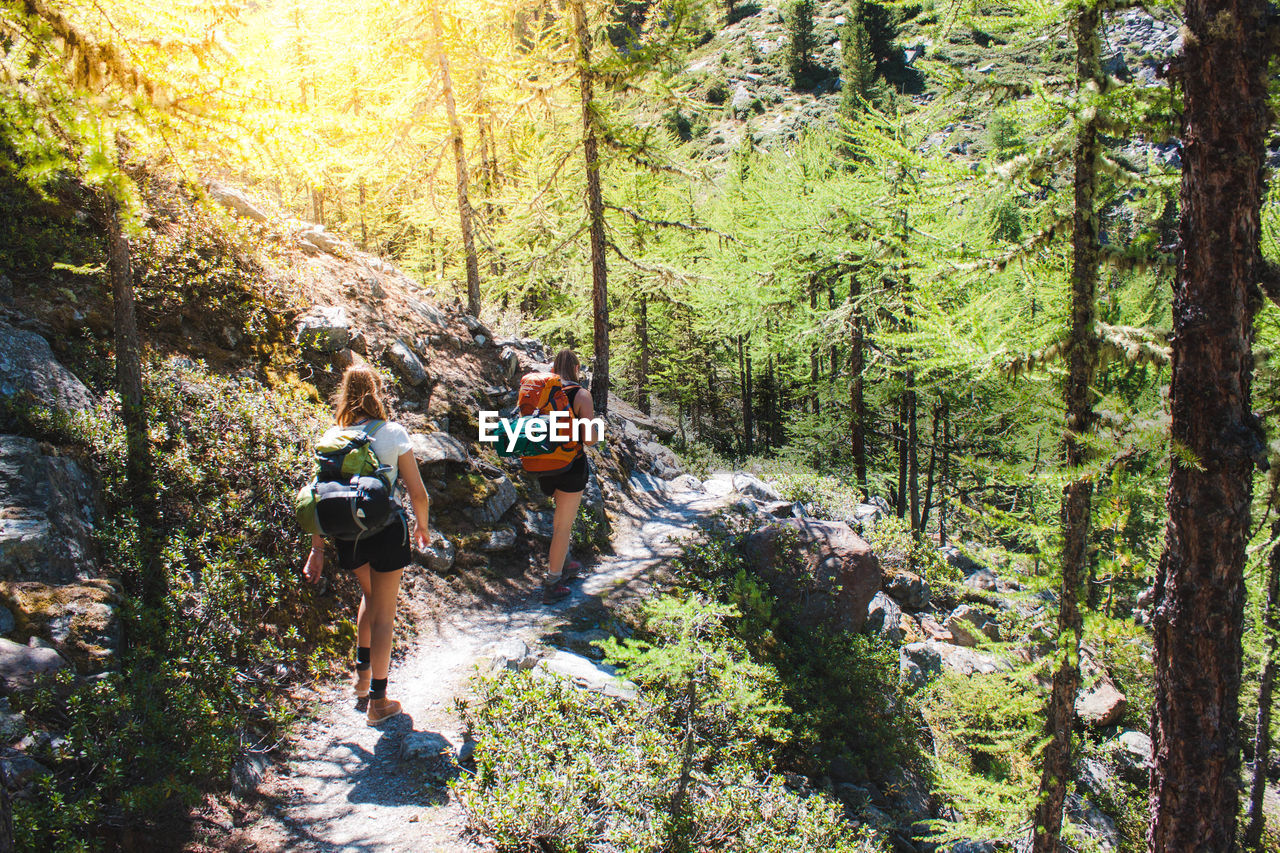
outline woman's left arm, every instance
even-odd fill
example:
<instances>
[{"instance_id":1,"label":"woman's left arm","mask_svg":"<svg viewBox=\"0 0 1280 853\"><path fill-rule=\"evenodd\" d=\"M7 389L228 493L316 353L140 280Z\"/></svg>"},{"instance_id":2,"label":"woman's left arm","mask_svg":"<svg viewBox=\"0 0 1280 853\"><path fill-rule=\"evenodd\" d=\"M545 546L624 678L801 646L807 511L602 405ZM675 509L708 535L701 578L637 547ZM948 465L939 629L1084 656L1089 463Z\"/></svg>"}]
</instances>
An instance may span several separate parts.
<instances>
[{"instance_id":1,"label":"woman's left arm","mask_svg":"<svg viewBox=\"0 0 1280 853\"><path fill-rule=\"evenodd\" d=\"M582 388L574 396L572 407L577 420L589 420L595 417L593 401L586 388ZM590 441L583 441L584 445L590 446L598 443L599 438L594 436L594 431L587 429L587 434L593 436Z\"/></svg>"},{"instance_id":2,"label":"woman's left arm","mask_svg":"<svg viewBox=\"0 0 1280 853\"><path fill-rule=\"evenodd\" d=\"M414 537L419 547L424 550L430 546L429 513L430 501L415 457L411 450L400 455L398 462L399 471L408 492L415 516L415 524Z\"/></svg>"}]
</instances>

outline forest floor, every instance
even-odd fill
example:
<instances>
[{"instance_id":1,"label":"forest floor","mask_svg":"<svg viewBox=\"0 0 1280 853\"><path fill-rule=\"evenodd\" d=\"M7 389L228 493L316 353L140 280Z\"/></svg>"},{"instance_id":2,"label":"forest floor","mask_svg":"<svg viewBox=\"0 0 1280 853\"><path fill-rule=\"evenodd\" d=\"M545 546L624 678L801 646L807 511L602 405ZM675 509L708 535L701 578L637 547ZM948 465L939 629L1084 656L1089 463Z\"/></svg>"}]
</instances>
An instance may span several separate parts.
<instances>
[{"instance_id":1,"label":"forest floor","mask_svg":"<svg viewBox=\"0 0 1280 853\"><path fill-rule=\"evenodd\" d=\"M430 602L408 602L412 611L435 614L416 626L417 638L392 668L389 695L403 703L405 713L379 727L368 727L347 682L323 689L312 716L299 727L284 762L271 765L258 788L249 819L220 841L205 837L220 849L329 853L333 851L437 851L457 853L490 849L482 842L466 837L464 812L449 791L448 780L460 770L448 759L406 757L405 743L425 740L421 733L438 733L458 748L464 741L456 700L467 696L470 680L489 645L517 638L531 647L557 631L596 624L610 611L643 594L662 565L680 549L680 540L692 531L697 520L724 504L724 498L701 492L635 492L614 517L613 554L601 557L567 600L545 607L536 593L443 612Z\"/></svg>"}]
</instances>

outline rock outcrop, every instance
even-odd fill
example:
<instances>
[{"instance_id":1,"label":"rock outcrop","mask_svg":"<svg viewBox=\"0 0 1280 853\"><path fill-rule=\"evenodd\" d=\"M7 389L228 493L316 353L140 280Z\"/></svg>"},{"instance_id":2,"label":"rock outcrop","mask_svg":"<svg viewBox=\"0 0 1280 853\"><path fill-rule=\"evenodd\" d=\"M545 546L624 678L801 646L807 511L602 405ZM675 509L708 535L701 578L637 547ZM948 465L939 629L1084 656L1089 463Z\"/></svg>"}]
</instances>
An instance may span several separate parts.
<instances>
[{"instance_id":1,"label":"rock outcrop","mask_svg":"<svg viewBox=\"0 0 1280 853\"><path fill-rule=\"evenodd\" d=\"M92 481L79 465L69 457L50 455L33 439L10 435L0 435L0 580L64 583L93 577L98 570L94 561L93 529L95 500Z\"/></svg>"}]
</instances>

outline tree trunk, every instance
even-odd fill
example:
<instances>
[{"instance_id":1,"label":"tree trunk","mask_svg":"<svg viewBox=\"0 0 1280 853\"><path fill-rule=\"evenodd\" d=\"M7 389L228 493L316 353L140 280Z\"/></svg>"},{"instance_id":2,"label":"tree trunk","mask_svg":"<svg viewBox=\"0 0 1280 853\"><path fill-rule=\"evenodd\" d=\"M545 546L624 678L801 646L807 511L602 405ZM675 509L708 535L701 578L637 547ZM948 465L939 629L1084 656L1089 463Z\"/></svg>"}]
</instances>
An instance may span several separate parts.
<instances>
[{"instance_id":1,"label":"tree trunk","mask_svg":"<svg viewBox=\"0 0 1280 853\"><path fill-rule=\"evenodd\" d=\"M856 303L861 293L856 275L850 275L849 295L851 308L850 365L851 450L854 462L858 487L865 500L867 496L867 476L865 434L865 403L863 389L864 351L861 313Z\"/></svg>"},{"instance_id":2,"label":"tree trunk","mask_svg":"<svg viewBox=\"0 0 1280 853\"><path fill-rule=\"evenodd\" d=\"M938 441L941 406L934 406L932 418L931 437L931 445L926 477L926 486L920 521L920 528L922 532L927 528L935 485L935 474L938 451Z\"/></svg>"},{"instance_id":3,"label":"tree trunk","mask_svg":"<svg viewBox=\"0 0 1280 853\"><path fill-rule=\"evenodd\" d=\"M463 240L467 283L467 302L469 314L478 318L481 310L480 287L477 256L473 234L472 211L469 196L469 172L465 150L462 125L458 118L451 76L449 59L443 39L443 31L438 3L432 2L430 8L435 45L441 76L442 93L450 126L451 143L455 165L457 201L459 213L460 228Z\"/></svg>"},{"instance_id":4,"label":"tree trunk","mask_svg":"<svg viewBox=\"0 0 1280 853\"><path fill-rule=\"evenodd\" d=\"M368 251L368 234L365 214L366 196L366 188L364 179L360 178L358 188L360 239L361 251Z\"/></svg>"},{"instance_id":5,"label":"tree trunk","mask_svg":"<svg viewBox=\"0 0 1280 853\"><path fill-rule=\"evenodd\" d=\"M1051 738L1044 751L1041 781L1033 820L1033 853L1057 853L1067 785L1073 774L1072 736L1075 718L1074 705L1080 682L1079 661L1082 621L1079 605L1086 566L1088 529L1093 480L1079 469L1089 460L1087 438L1094 421L1092 381L1097 361L1098 343L1095 331L1095 299L1100 253L1095 198L1099 149L1096 113L1086 112L1077 133L1074 149L1074 189L1071 326L1069 335L1068 378L1065 391L1066 427L1064 438L1065 463L1076 478L1065 487L1060 508L1063 540L1058 622L1059 654L1047 710L1046 732ZM1083 3L1075 17L1077 90L1083 93L1105 83L1100 70L1099 8Z\"/></svg>"},{"instance_id":6,"label":"tree trunk","mask_svg":"<svg viewBox=\"0 0 1280 853\"><path fill-rule=\"evenodd\" d=\"M939 544L945 546L947 542L946 527L948 506L947 499L947 486L949 482L950 468L950 433L949 404L944 394L942 405L942 456L939 486Z\"/></svg>"},{"instance_id":7,"label":"tree trunk","mask_svg":"<svg viewBox=\"0 0 1280 853\"><path fill-rule=\"evenodd\" d=\"M908 471L907 430L906 426L907 416L907 395L905 390L898 395L897 406L897 416L894 428L894 436L898 462L897 480L894 501L897 518L904 519L907 514L907 489Z\"/></svg>"},{"instance_id":8,"label":"tree trunk","mask_svg":"<svg viewBox=\"0 0 1280 853\"><path fill-rule=\"evenodd\" d=\"M816 415L820 410L818 387L820 375L819 357L820 349L816 337L810 348L810 404L812 413ZM817 286L813 283L810 290L810 304L811 310L816 316L817 306Z\"/></svg>"},{"instance_id":9,"label":"tree trunk","mask_svg":"<svg viewBox=\"0 0 1280 853\"><path fill-rule=\"evenodd\" d=\"M752 368L750 355L746 348L746 344L749 338L739 334L738 341L740 370L742 378L741 383L745 454L750 455L754 450L754 433L752 387Z\"/></svg>"},{"instance_id":10,"label":"tree trunk","mask_svg":"<svg viewBox=\"0 0 1280 853\"><path fill-rule=\"evenodd\" d=\"M593 97L594 72L591 66L592 39L583 0L572 0L571 5L577 41L577 60L583 131L582 141L586 175L586 197L591 247L594 357L592 367L591 393L596 412L601 415L607 412L609 384L609 334L607 286L606 245L595 117L592 103Z\"/></svg>"},{"instance_id":11,"label":"tree trunk","mask_svg":"<svg viewBox=\"0 0 1280 853\"><path fill-rule=\"evenodd\" d=\"M1268 4L1259 0L1186 0L1184 52L1178 67L1184 98L1182 114L1181 252L1174 287L1170 443L1174 450L1167 501L1169 514L1165 549L1158 570L1153 616L1155 684L1152 724L1151 819L1148 838L1152 851L1230 851L1235 841L1239 775L1238 697L1241 674L1245 550L1249 525L1254 459L1263 446L1260 428L1250 409L1253 328L1259 269L1260 206L1268 115Z\"/></svg>"},{"instance_id":12,"label":"tree trunk","mask_svg":"<svg viewBox=\"0 0 1280 853\"><path fill-rule=\"evenodd\" d=\"M121 398L121 414L126 440L126 476L131 502L137 511L143 537L140 557L143 563L141 598L149 605L159 605L165 597L166 585L159 563L153 559L145 540L155 521L153 510L154 491L152 487L148 424L143 388L140 339L137 322L129 240L124 231L118 202L107 192L103 192L108 241L108 262L114 309L114 335L117 388Z\"/></svg>"},{"instance_id":13,"label":"tree trunk","mask_svg":"<svg viewBox=\"0 0 1280 853\"><path fill-rule=\"evenodd\" d=\"M648 333L647 310L647 295L642 290L638 296L637 334L639 346L639 366L637 380L637 405L640 411L646 415L650 414L650 405L648 383L650 368L650 343Z\"/></svg>"},{"instance_id":14,"label":"tree trunk","mask_svg":"<svg viewBox=\"0 0 1280 853\"><path fill-rule=\"evenodd\" d=\"M917 409L917 393L915 389L914 370L910 370L907 376L907 454L910 520L913 537L918 541L921 537L920 485L919 480Z\"/></svg>"},{"instance_id":15,"label":"tree trunk","mask_svg":"<svg viewBox=\"0 0 1280 853\"><path fill-rule=\"evenodd\" d=\"M1267 579L1267 589L1262 621L1265 634L1264 660L1259 683L1254 748L1254 763L1248 811L1249 819L1243 842L1243 849L1264 853L1261 845L1265 818L1263 806L1271 744L1271 711L1278 642L1280 638L1280 545L1274 545L1269 555ZM1280 537L1280 519L1272 523L1272 539Z\"/></svg>"}]
</instances>

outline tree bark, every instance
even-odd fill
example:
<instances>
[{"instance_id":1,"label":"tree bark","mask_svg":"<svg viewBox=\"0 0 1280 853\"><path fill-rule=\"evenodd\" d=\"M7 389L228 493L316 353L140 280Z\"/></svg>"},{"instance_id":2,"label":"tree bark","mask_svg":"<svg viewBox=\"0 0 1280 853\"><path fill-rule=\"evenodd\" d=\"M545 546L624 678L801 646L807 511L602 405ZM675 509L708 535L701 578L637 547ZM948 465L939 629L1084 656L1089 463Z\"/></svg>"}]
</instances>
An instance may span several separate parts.
<instances>
[{"instance_id":1,"label":"tree bark","mask_svg":"<svg viewBox=\"0 0 1280 853\"><path fill-rule=\"evenodd\" d=\"M438 3L429 4L438 63L440 68L442 93L450 126L451 145L454 157L460 228L463 240L467 283L467 295L468 313L478 318L481 310L480 287L477 256L473 231L472 212L469 195L469 172L465 150L462 125L458 118L451 76L449 58L444 44L442 23Z\"/></svg>"},{"instance_id":2,"label":"tree bark","mask_svg":"<svg viewBox=\"0 0 1280 853\"><path fill-rule=\"evenodd\" d=\"M1059 654L1047 709L1046 732L1051 739L1045 749L1038 798L1034 816L1033 853L1057 853L1067 785L1074 772L1072 737L1075 719L1075 699L1080 684L1079 653L1082 631L1080 600L1086 571L1088 531L1093 484L1091 477L1080 469L1089 461L1088 435L1095 421L1093 381L1099 344L1095 332L1095 307L1100 249L1095 199L1099 151L1097 107L1086 108L1077 133L1073 152L1074 188L1071 325L1069 330L1068 377L1065 391L1066 427L1064 436L1065 464L1075 478L1065 487L1061 504L1062 549L1058 623ZM1082 97L1087 93L1097 94L1106 83L1100 68L1099 11L1095 5L1082 4L1075 17L1077 91Z\"/></svg>"},{"instance_id":3,"label":"tree bark","mask_svg":"<svg viewBox=\"0 0 1280 853\"><path fill-rule=\"evenodd\" d=\"M742 373L741 390L742 396L744 438L745 454L750 455L754 450L754 430L751 359L747 345L749 341L749 336L739 335L738 340L740 366Z\"/></svg>"},{"instance_id":4,"label":"tree bark","mask_svg":"<svg viewBox=\"0 0 1280 853\"><path fill-rule=\"evenodd\" d=\"M1262 621L1265 634L1265 652L1258 690L1258 709L1256 718L1253 774L1251 784L1248 814L1249 818L1242 845L1244 849L1263 853L1262 840L1265 818L1263 805L1271 745L1271 713L1278 641L1280 637L1280 545L1275 545L1270 552L1268 561L1267 588ZM1272 523L1271 533L1273 540L1280 536L1280 519Z\"/></svg>"},{"instance_id":5,"label":"tree bark","mask_svg":"<svg viewBox=\"0 0 1280 853\"><path fill-rule=\"evenodd\" d=\"M1182 113L1181 251L1174 285L1170 441L1174 449L1169 489L1166 546L1159 566L1153 614L1155 686L1151 729L1154 753L1150 791L1152 810L1148 841L1152 851L1230 851L1235 841L1239 775L1238 697L1241 673L1245 549L1248 536L1254 458L1262 452L1262 432L1250 408L1253 322L1258 305L1260 214L1268 112L1268 4L1259 0L1187 0L1179 77L1185 95Z\"/></svg>"},{"instance_id":6,"label":"tree bark","mask_svg":"<svg viewBox=\"0 0 1280 853\"><path fill-rule=\"evenodd\" d=\"M163 573L145 543L154 522L153 501L148 425L143 386L140 339L137 321L129 239L125 234L118 201L107 191L102 194L108 242L108 264L114 308L114 335L117 389L121 398L121 414L126 440L126 477L131 502L137 511L140 524L143 529L141 597L149 605L158 605L163 601L166 589Z\"/></svg>"},{"instance_id":7,"label":"tree bark","mask_svg":"<svg viewBox=\"0 0 1280 853\"><path fill-rule=\"evenodd\" d=\"M942 455L939 488L938 516L939 520L939 544L945 546L947 542L946 528L948 504L947 499L947 486L949 482L950 468L950 431L949 404L945 394L942 403Z\"/></svg>"},{"instance_id":8,"label":"tree bark","mask_svg":"<svg viewBox=\"0 0 1280 853\"><path fill-rule=\"evenodd\" d=\"M594 355L592 367L591 393L596 413L603 415L607 412L609 384L609 310L607 293L606 240L604 230L604 213L600 180L600 169L593 99L594 72L591 66L592 39L583 0L572 0L571 5L577 42L577 69L580 93L583 131L582 141L586 175L586 202L589 225L591 251Z\"/></svg>"},{"instance_id":9,"label":"tree bark","mask_svg":"<svg viewBox=\"0 0 1280 853\"><path fill-rule=\"evenodd\" d=\"M921 521L918 446L917 401L915 386L914 370L909 370L907 376L907 460L911 532L916 540L921 539Z\"/></svg>"},{"instance_id":10,"label":"tree bark","mask_svg":"<svg viewBox=\"0 0 1280 853\"><path fill-rule=\"evenodd\" d=\"M637 405L640 411L646 415L650 414L650 404L648 384L650 369L650 344L648 332L647 311L647 294L641 291L638 296L637 334L639 346L639 366L637 380Z\"/></svg>"},{"instance_id":11,"label":"tree bark","mask_svg":"<svg viewBox=\"0 0 1280 853\"><path fill-rule=\"evenodd\" d=\"M922 532L927 528L935 485L935 475L938 452L938 441L940 421L941 405L935 405L933 409L931 433L931 443L929 459L926 476L926 486L920 521L920 527Z\"/></svg>"},{"instance_id":12,"label":"tree bark","mask_svg":"<svg viewBox=\"0 0 1280 853\"><path fill-rule=\"evenodd\" d=\"M820 375L819 356L820 349L816 337L810 348L810 404L812 413L816 415L820 410L818 387ZM817 306L817 288L816 284L811 284L810 293L810 304L811 310L816 316Z\"/></svg>"},{"instance_id":13,"label":"tree bark","mask_svg":"<svg viewBox=\"0 0 1280 853\"><path fill-rule=\"evenodd\" d=\"M897 517L901 519L905 518L907 514L907 486L908 472L906 423L907 419L907 395L905 390L898 395L897 406L897 415L894 427L894 437L897 454L898 466L894 504Z\"/></svg>"},{"instance_id":14,"label":"tree bark","mask_svg":"<svg viewBox=\"0 0 1280 853\"><path fill-rule=\"evenodd\" d=\"M865 434L865 406L863 380L864 358L862 319L857 303L860 293L859 281L855 275L850 275L849 295L851 308L850 361L849 369L850 373L851 447L858 487L864 499L868 497Z\"/></svg>"}]
</instances>

